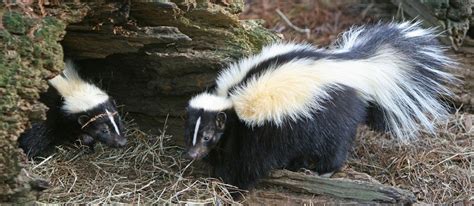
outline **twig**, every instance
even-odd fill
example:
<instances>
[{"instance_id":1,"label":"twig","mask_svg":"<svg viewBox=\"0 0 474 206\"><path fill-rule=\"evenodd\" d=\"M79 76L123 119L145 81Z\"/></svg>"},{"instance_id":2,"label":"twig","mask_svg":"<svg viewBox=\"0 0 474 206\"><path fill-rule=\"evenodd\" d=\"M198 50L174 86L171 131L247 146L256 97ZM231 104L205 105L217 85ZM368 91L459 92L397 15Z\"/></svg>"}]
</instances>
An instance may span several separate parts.
<instances>
[{"instance_id":1,"label":"twig","mask_svg":"<svg viewBox=\"0 0 474 206\"><path fill-rule=\"evenodd\" d=\"M295 26L283 13L278 9L276 9L277 14L284 20L286 24L296 31L301 33L305 33L308 39L310 38L310 36L311 30L307 28L302 29L302 28Z\"/></svg>"},{"instance_id":2,"label":"twig","mask_svg":"<svg viewBox=\"0 0 474 206\"><path fill-rule=\"evenodd\" d=\"M74 176L74 180L73 183L67 192L68 193L70 193L73 189L75 185L78 178L77 179L77 175L73 169L69 170L71 171L73 176Z\"/></svg>"},{"instance_id":3,"label":"twig","mask_svg":"<svg viewBox=\"0 0 474 206\"><path fill-rule=\"evenodd\" d=\"M40 10L42 17L45 17L46 15L46 11L44 7L44 2L45 4L44 0L39 0L38 2L38 6L40 9Z\"/></svg>"},{"instance_id":4,"label":"twig","mask_svg":"<svg viewBox=\"0 0 474 206\"><path fill-rule=\"evenodd\" d=\"M47 158L45 159L37 165L32 168L32 170L34 170L42 165L52 158L54 155L55 154L51 155Z\"/></svg>"}]
</instances>

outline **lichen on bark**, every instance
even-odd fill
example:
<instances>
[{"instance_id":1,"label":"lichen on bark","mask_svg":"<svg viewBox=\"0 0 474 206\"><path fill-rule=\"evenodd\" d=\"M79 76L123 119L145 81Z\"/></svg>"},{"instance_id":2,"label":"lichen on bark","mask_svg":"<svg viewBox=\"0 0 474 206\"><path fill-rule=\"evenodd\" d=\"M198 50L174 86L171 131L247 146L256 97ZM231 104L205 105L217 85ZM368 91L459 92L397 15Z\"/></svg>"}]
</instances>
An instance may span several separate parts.
<instances>
[{"instance_id":1,"label":"lichen on bark","mask_svg":"<svg viewBox=\"0 0 474 206\"><path fill-rule=\"evenodd\" d=\"M0 55L0 177L0 202L23 201L32 200L33 196L29 195L29 185L25 176L20 174L21 170L21 163L25 158L17 146L17 138L24 129L28 127L30 121L38 121L44 119L46 108L42 103L38 102L39 94L47 89L46 80L59 73L63 67L62 59L63 55L62 47L58 42L64 34L65 25L62 21L52 17L41 17L31 14L26 16L23 9L7 8L3 4L0 10L1 24L0 35L0 47L3 51Z\"/></svg>"}]
</instances>

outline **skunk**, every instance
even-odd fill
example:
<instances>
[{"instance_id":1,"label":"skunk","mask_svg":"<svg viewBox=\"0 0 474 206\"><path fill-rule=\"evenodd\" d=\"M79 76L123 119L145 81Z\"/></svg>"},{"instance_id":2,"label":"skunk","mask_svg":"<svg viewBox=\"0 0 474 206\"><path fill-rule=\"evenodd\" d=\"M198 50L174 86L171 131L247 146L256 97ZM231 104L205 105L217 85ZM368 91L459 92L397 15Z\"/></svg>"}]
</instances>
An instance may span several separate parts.
<instances>
[{"instance_id":1,"label":"skunk","mask_svg":"<svg viewBox=\"0 0 474 206\"><path fill-rule=\"evenodd\" d=\"M247 190L271 170L284 168L292 170L309 167L319 174L331 174L342 167L353 144L358 125L366 124L375 130L389 132L404 142L414 139L420 130L434 132L436 121L442 120L448 115L447 108L437 97L452 94L444 84L456 79L444 69L454 66L456 62L444 54L444 50L438 43L434 29L422 29L419 22L405 22L403 23L381 23L353 28L343 34L333 45L326 49L316 48L307 44L285 43L277 43L264 47L259 54L245 58L224 68L218 76L214 88L191 98L186 109L185 140L187 147L186 155L193 159L206 159L212 167L214 175L228 183Z\"/></svg>"},{"instance_id":2,"label":"skunk","mask_svg":"<svg viewBox=\"0 0 474 206\"><path fill-rule=\"evenodd\" d=\"M44 122L34 123L31 128L24 132L19 139L19 145L30 158L48 154L58 145L72 143L78 140L92 149L97 140L111 147L121 147L125 145L127 141L124 135L124 128L120 117L117 111L114 100L103 91L96 86L90 83L85 81L80 77L71 61L66 61L66 67L63 73L48 81L52 88L45 95L47 100L45 102L49 109L46 114L47 118Z\"/></svg>"}]
</instances>

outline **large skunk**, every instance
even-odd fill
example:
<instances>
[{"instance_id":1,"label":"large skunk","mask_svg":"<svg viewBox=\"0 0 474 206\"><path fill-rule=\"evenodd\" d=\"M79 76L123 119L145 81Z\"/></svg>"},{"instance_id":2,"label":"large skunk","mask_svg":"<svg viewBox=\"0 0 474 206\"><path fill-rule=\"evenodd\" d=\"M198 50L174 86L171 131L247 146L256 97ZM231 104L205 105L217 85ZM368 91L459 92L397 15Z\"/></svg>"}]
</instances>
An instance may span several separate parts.
<instances>
[{"instance_id":1,"label":"large skunk","mask_svg":"<svg viewBox=\"0 0 474 206\"><path fill-rule=\"evenodd\" d=\"M433 29L422 29L419 22L406 22L402 23L382 23L354 28L344 33L338 41L328 49L319 49L306 44L278 43L263 48L260 54L245 58L227 67L218 75L214 89L195 96L188 102L185 139L188 146L187 155L194 159L201 159L205 157L213 168L214 174L225 182L246 189L251 187L272 169L283 168L294 170L315 164L314 171L321 175L331 173L341 168L345 162L348 151L352 146L358 124L367 124L375 130L390 132L404 142L416 137L420 129L433 132L435 128L435 122L446 118L447 108L437 97L451 94L443 84L455 78L443 69L456 63L445 56Z\"/></svg>"},{"instance_id":2,"label":"large skunk","mask_svg":"<svg viewBox=\"0 0 474 206\"><path fill-rule=\"evenodd\" d=\"M96 86L90 83L85 81L80 77L71 61L66 61L66 67L63 73L48 81L53 88L47 95L47 104L50 108L47 113L47 119L43 122L33 124L33 126L22 134L19 139L19 145L30 158L47 154L58 145L72 143L78 140L92 149L96 141L102 142L109 146L116 147L120 147L126 145L126 139L124 136L124 128L114 102L107 94Z\"/></svg>"}]
</instances>

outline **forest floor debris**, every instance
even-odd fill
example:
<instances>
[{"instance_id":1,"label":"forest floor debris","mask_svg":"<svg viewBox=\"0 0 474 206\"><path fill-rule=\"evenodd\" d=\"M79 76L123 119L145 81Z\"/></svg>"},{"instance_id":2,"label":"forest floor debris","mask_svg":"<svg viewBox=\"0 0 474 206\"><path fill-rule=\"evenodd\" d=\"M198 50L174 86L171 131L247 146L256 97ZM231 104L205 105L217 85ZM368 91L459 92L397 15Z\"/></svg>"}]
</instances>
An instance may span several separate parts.
<instances>
[{"instance_id":1,"label":"forest floor debris","mask_svg":"<svg viewBox=\"0 0 474 206\"><path fill-rule=\"evenodd\" d=\"M138 204L145 203L188 203L192 202L207 203L236 203L228 192L236 189L208 176L201 171L192 173L196 169L192 162L182 157L183 148L174 145L171 136L164 134L156 136L144 133L135 126L129 126L128 135L130 142L126 148L113 149L97 144L95 153L86 154L79 148L59 148L55 154L43 160L29 162L28 171L49 181L51 186L41 194L39 202L48 203L112 203L117 202ZM473 142L474 130L472 124L473 114L456 113L440 129L436 137L426 134L421 135L419 140L408 145L401 145L387 135L369 131L364 128L360 129L355 147L347 166L357 171L367 173L381 183L409 190L415 193L419 201L427 203L445 203L469 199L472 194L471 166L473 162L474 152Z\"/></svg>"}]
</instances>

